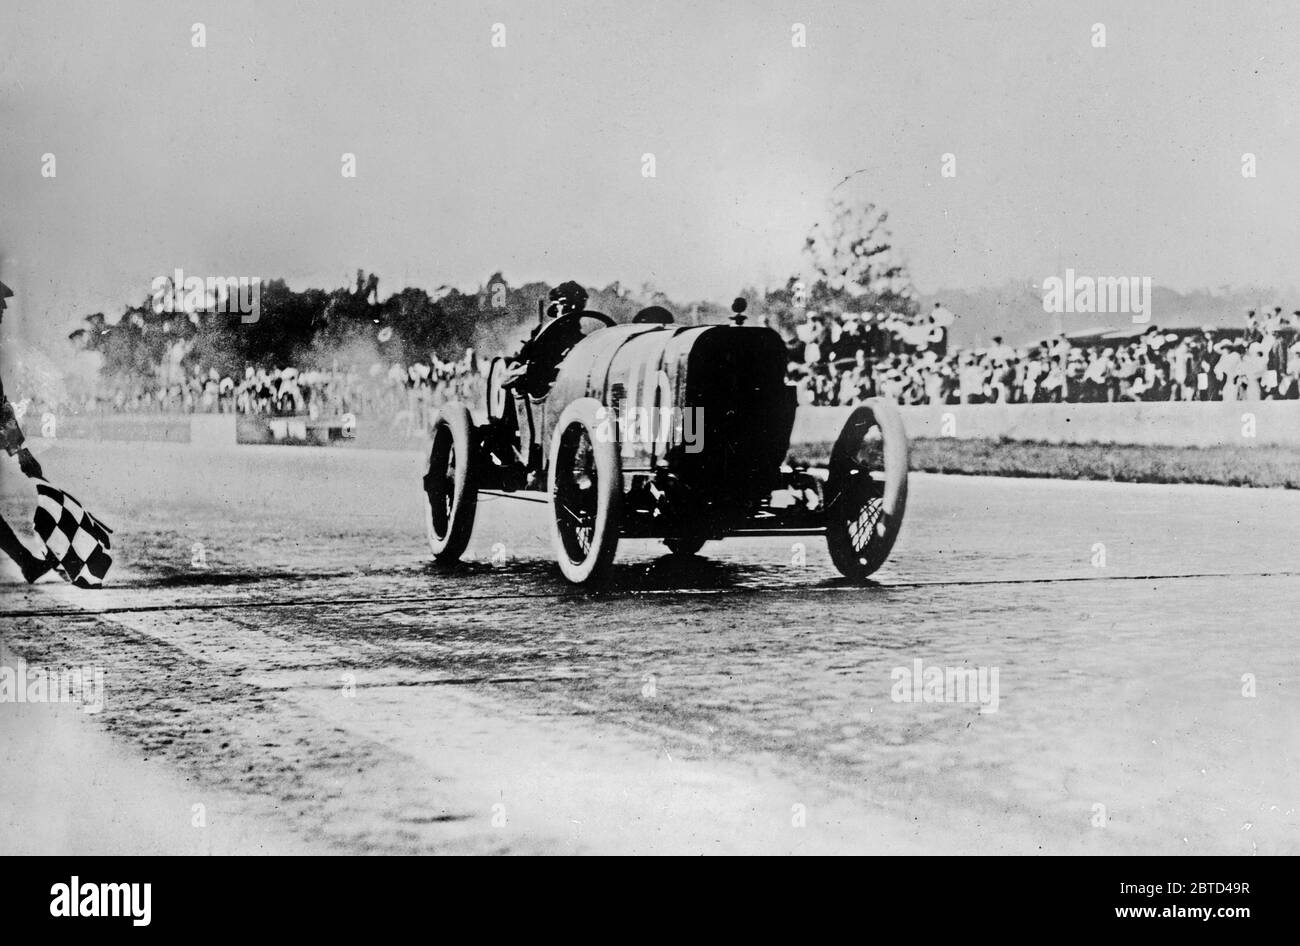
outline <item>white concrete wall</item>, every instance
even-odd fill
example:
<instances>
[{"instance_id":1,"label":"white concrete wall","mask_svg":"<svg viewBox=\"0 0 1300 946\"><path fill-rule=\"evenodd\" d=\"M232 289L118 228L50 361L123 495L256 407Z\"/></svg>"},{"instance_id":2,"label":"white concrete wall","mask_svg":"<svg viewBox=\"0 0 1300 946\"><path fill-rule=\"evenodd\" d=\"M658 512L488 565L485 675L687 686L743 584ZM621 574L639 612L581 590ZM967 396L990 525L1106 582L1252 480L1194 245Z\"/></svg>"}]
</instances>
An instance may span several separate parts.
<instances>
[{"instance_id":1,"label":"white concrete wall","mask_svg":"<svg viewBox=\"0 0 1300 946\"><path fill-rule=\"evenodd\" d=\"M1267 444L1300 446L1300 400L1249 402L1143 402L1139 403L917 406L900 408L910 438L956 437L962 439L1010 439L1065 443L1103 443L1180 446L1205 446L1226 445L1244 447ZM791 441L798 443L833 441L852 408L843 407L799 408ZM1254 437L1247 435L1253 423Z\"/></svg>"},{"instance_id":2,"label":"white concrete wall","mask_svg":"<svg viewBox=\"0 0 1300 946\"><path fill-rule=\"evenodd\" d=\"M195 414L190 417L190 442L194 447L202 449L219 449L236 445L236 414Z\"/></svg>"}]
</instances>

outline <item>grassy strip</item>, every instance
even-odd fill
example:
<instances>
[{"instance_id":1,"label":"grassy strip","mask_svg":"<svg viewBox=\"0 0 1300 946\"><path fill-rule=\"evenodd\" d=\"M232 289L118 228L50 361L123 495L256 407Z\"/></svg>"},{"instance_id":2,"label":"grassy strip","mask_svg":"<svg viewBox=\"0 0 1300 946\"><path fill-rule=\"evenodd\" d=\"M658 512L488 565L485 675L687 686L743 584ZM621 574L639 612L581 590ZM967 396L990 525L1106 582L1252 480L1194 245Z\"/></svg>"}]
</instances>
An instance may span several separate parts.
<instances>
[{"instance_id":1,"label":"grassy strip","mask_svg":"<svg viewBox=\"0 0 1300 946\"><path fill-rule=\"evenodd\" d=\"M1028 441L939 439L918 439L911 442L911 469L936 473L1096 480L1149 483L1183 483L1300 489L1300 447L1264 446L1241 448L1218 446L1208 448L1085 444L1052 444ZM825 463L831 444L805 444L791 451L801 462Z\"/></svg>"}]
</instances>

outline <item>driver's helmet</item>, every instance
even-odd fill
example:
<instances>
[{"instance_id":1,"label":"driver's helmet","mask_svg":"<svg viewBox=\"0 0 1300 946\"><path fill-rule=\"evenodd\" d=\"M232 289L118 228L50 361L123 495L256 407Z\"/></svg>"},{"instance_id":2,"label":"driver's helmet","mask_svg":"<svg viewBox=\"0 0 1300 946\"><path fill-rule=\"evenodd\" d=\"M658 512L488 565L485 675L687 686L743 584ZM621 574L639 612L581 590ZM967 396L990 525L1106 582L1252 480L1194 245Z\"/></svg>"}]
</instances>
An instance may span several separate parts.
<instances>
[{"instance_id":1,"label":"driver's helmet","mask_svg":"<svg viewBox=\"0 0 1300 946\"><path fill-rule=\"evenodd\" d=\"M575 281L569 280L551 289L548 295L549 303L546 310L548 316L552 318L583 311L587 303L588 295L585 289Z\"/></svg>"}]
</instances>

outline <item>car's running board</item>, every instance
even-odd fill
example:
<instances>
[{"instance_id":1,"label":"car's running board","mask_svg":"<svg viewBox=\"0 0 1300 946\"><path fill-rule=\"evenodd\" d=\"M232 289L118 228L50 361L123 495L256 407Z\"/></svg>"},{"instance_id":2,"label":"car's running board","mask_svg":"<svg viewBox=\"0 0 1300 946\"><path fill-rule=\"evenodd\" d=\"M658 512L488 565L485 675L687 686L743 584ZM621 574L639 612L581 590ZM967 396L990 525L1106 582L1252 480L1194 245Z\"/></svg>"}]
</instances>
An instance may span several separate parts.
<instances>
[{"instance_id":1,"label":"car's running board","mask_svg":"<svg viewBox=\"0 0 1300 946\"><path fill-rule=\"evenodd\" d=\"M816 536L825 534L825 528L817 526L795 526L793 527L765 527L731 530L726 533L726 537L770 537L793 536ZM545 491L523 490L512 491L493 489L479 489L479 495L514 499L541 504L549 504L549 496ZM628 535L627 538L661 538L661 536L644 536Z\"/></svg>"},{"instance_id":2,"label":"car's running board","mask_svg":"<svg viewBox=\"0 0 1300 946\"><path fill-rule=\"evenodd\" d=\"M486 495L507 498L511 498L529 502L545 504L549 503L548 493L542 491L524 490L511 491L492 489L478 489L479 496Z\"/></svg>"},{"instance_id":3,"label":"car's running board","mask_svg":"<svg viewBox=\"0 0 1300 946\"><path fill-rule=\"evenodd\" d=\"M823 527L810 527L765 528L743 529L733 530L726 533L727 537L760 537L809 535L808 536L824 535L827 530Z\"/></svg>"}]
</instances>

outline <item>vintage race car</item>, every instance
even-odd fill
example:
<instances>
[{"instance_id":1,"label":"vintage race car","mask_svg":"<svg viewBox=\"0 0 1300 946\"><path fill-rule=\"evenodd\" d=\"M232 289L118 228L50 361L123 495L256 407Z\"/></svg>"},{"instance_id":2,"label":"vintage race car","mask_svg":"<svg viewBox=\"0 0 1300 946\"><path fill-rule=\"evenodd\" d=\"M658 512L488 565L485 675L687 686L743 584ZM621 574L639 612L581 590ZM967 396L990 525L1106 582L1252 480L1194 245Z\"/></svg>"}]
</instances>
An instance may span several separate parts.
<instances>
[{"instance_id":1,"label":"vintage race car","mask_svg":"<svg viewBox=\"0 0 1300 946\"><path fill-rule=\"evenodd\" d=\"M907 498L908 446L899 411L891 400L874 398L854 409L841 429L825 468L792 467L787 461L796 408L795 389L786 382L787 352L780 335L768 328L744 325L744 299L733 303L733 324L681 326L662 308L643 309L630 324L616 324L604 314L587 311L566 314L543 326L530 344L526 376L516 379L505 359L495 359L488 372L486 422L477 425L465 404L448 403L436 417L423 485L429 543L437 561L458 561L470 541L479 493L549 503L552 544L564 577L577 584L595 583L608 574L620 537L661 539L674 556L694 556L707 541L742 535L793 536L825 534L833 564L849 579L863 580L884 564L898 534Z\"/></svg>"}]
</instances>

